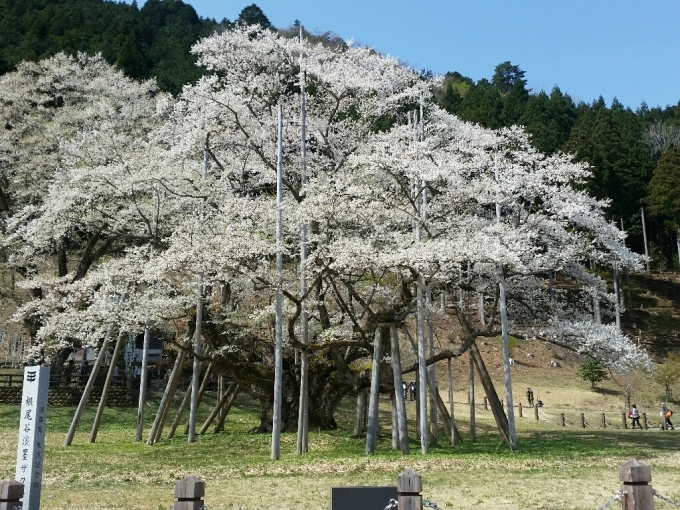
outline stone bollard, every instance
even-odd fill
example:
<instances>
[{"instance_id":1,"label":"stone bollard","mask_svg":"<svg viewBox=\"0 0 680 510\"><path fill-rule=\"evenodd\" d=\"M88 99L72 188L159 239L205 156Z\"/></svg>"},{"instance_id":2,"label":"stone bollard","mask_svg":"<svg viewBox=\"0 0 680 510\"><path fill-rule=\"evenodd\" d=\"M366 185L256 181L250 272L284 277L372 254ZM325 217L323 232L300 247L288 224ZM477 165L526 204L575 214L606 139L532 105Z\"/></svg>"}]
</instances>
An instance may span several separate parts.
<instances>
[{"instance_id":1,"label":"stone bollard","mask_svg":"<svg viewBox=\"0 0 680 510\"><path fill-rule=\"evenodd\" d=\"M422 510L422 478L420 474L410 469L407 469L397 476L398 506L399 510Z\"/></svg>"},{"instance_id":2,"label":"stone bollard","mask_svg":"<svg viewBox=\"0 0 680 510\"><path fill-rule=\"evenodd\" d=\"M0 510L19 510L22 508L22 504L21 500L24 494L24 488L23 484L15 480L8 479L0 481Z\"/></svg>"},{"instance_id":3,"label":"stone bollard","mask_svg":"<svg viewBox=\"0 0 680 510\"><path fill-rule=\"evenodd\" d=\"M623 484L621 490L624 494L622 500L622 508L626 510L654 510L652 486L648 484L651 480L651 467L634 459L631 459L619 467L619 477Z\"/></svg>"},{"instance_id":4,"label":"stone bollard","mask_svg":"<svg viewBox=\"0 0 680 510\"><path fill-rule=\"evenodd\" d=\"M178 500L174 503L173 510L196 510L204 508L203 496L205 495L205 482L197 477L190 475L176 482L175 487L175 498Z\"/></svg>"}]
</instances>

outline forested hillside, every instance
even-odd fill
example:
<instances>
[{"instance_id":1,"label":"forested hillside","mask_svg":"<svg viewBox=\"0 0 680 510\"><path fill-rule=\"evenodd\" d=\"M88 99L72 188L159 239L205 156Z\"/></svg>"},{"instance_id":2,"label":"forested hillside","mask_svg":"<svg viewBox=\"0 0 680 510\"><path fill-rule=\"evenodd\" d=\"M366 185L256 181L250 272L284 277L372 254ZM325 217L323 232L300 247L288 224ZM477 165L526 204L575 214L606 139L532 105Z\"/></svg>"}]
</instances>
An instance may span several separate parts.
<instances>
[{"instance_id":1,"label":"forested hillside","mask_svg":"<svg viewBox=\"0 0 680 510\"><path fill-rule=\"evenodd\" d=\"M672 149L680 147L680 104L665 107L641 105L634 110L614 100L608 107L600 96L591 103L577 102L557 87L548 92L528 90L524 70L509 61L497 65L490 79L473 80L457 72L448 72L436 98L442 107L464 120L475 122L485 127L496 128L518 124L526 127L536 148L547 154L564 151L591 165L593 176L587 186L596 197L611 199L607 217L629 232L629 246L639 253L644 251L641 223L641 207L645 207L653 268L662 269L679 268L677 234L680 224L680 159ZM193 7L179 0L149 0L142 6L96 0L0 0L0 74L7 72L22 60L38 60L60 52L101 52L104 58L135 78L156 78L160 89L177 94L184 84L194 82L202 74L189 50L199 38L234 26L230 21L199 18ZM244 8L236 21L272 27L260 8L253 4ZM325 34L317 38L338 41Z\"/></svg>"}]
</instances>

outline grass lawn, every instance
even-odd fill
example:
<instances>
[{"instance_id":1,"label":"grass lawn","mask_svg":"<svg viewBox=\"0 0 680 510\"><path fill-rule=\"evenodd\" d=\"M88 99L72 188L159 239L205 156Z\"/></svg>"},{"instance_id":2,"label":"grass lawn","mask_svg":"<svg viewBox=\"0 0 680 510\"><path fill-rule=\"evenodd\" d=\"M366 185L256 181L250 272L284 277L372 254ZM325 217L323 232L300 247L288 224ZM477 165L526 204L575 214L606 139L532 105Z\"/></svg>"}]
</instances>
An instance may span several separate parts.
<instances>
[{"instance_id":1,"label":"grass lawn","mask_svg":"<svg viewBox=\"0 0 680 510\"><path fill-rule=\"evenodd\" d=\"M466 440L454 448L442 441L426 457L419 454L419 444L412 436L410 456L404 457L391 450L389 431L389 400L381 401L381 425L384 430L375 456L364 455L364 440L350 438L354 403L348 398L337 414L339 431L310 431L310 453L300 458L295 455L296 433L285 433L282 438L282 460L270 461L270 435L247 435L247 430L257 424L257 407L250 397L240 396L226 423L226 432L215 435L208 433L189 446L182 434L151 447L134 442L136 408L107 408L96 444L87 443L95 408L86 409L72 447L62 447L74 408L49 408L42 509L168 509L173 501L174 481L191 473L206 479L206 503L209 509L328 509L330 486L394 484L398 473L409 466L423 475L424 495L442 508L523 509L593 509L607 501L619 487L617 466L633 457L652 465L653 486L660 494L680 501L680 431L642 431L554 426L552 418L535 422L532 411L517 419L521 452L513 455L500 440L489 412L477 407L478 442L468 441L467 404L458 405L460 428ZM19 408L0 405L0 477L14 478ZM159 399L151 400L145 417L147 435ZM209 413L209 405L203 406L199 422ZM655 508L672 508L658 500ZM413 403L409 403L408 415L413 416ZM215 398L208 395L206 404Z\"/></svg>"}]
</instances>

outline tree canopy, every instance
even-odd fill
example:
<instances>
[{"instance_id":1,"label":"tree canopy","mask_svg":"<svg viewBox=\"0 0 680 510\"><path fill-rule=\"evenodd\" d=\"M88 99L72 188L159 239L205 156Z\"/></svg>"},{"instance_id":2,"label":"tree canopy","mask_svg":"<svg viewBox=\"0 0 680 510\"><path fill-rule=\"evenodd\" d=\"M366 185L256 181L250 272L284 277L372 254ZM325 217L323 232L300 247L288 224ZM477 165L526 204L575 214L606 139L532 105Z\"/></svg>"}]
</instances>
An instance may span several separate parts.
<instances>
[{"instance_id":1,"label":"tree canopy","mask_svg":"<svg viewBox=\"0 0 680 510\"><path fill-rule=\"evenodd\" d=\"M163 338L184 349L196 321L195 274L204 274L203 338L213 366L263 402L262 430L268 427L273 385L272 299L278 285L274 262L279 249L285 262L280 277L285 300L284 424L297 421L297 378L294 349L311 349L311 422L333 428L333 410L344 395L365 385L360 362L371 354L374 332L388 323L407 324L416 311L416 288L423 280L435 294L463 295L448 309L459 325L447 344L428 356L428 362L464 354L477 338L500 335L499 302L501 280L513 337L540 338L591 356L607 366L623 370L649 363L647 356L613 326L593 322L593 298L610 314L614 301L603 280L584 269L585 260L639 269L641 260L623 245L624 236L604 215L606 203L590 196L584 188L591 171L568 155L539 153L520 128L490 129L464 121L438 107L431 94L436 82L367 48L298 41L259 26L239 26L201 40L192 50L207 72L175 98L157 91L153 82L133 81L98 57L57 55L40 63L26 63L0 78L0 113L7 128L1 134L4 203L2 246L32 297L15 315L32 329L38 356L54 359L77 342L96 346L111 323L123 331L142 331L148 324ZM281 244L274 237L277 146L276 109L280 104L286 124L283 143L284 226ZM301 224L309 224L308 293L301 295L297 261ZM303 89L307 95L307 181L301 181L299 109ZM298 320L303 305L309 312L310 348L301 343ZM556 272L570 285L550 293L548 274ZM473 318L480 294L488 320L483 325Z\"/></svg>"}]
</instances>

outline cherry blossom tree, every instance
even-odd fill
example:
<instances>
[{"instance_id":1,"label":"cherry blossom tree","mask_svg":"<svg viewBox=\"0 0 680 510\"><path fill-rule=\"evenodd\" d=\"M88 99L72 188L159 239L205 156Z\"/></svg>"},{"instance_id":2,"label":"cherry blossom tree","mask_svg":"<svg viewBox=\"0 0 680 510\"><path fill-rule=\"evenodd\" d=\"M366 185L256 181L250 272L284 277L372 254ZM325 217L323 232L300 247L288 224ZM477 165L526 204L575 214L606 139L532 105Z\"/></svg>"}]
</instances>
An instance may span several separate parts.
<instances>
[{"instance_id":1,"label":"cherry blossom tree","mask_svg":"<svg viewBox=\"0 0 680 510\"><path fill-rule=\"evenodd\" d=\"M213 71L174 99L155 92L153 84L130 81L95 58L58 56L46 63L26 65L0 79L1 90L24 79L27 91L38 90L43 80L56 88L65 74L71 82L50 111L37 91L3 102L3 119L25 109L26 120L1 138L8 204L3 244L16 268L27 267L25 286L34 290L34 298L19 310L16 318L35 319L34 336L46 357L54 358L76 339L96 346L112 322L122 331L142 331L148 322L163 338L181 347L196 321L195 274L203 274L205 289L201 333L206 347L200 355L262 402L260 432L271 428L274 359L272 327L276 251L282 249L285 332L282 418L285 428L298 420L299 367L295 362L295 348L310 352L309 422L329 429L336 426L332 413L346 393L369 385L362 365L373 350L374 332L389 323L406 324L416 315L418 280L450 298L446 312L458 319L451 343L427 358L427 364L476 350L475 339L505 334L542 339L588 355L615 370L648 364L648 357L614 327L594 321L592 303L599 301L607 318L615 303L604 282L583 265L590 259L638 270L641 260L625 248L622 234L603 219L603 204L580 190L589 170L561 154L548 157L533 150L521 129L494 131L464 122L428 103L433 83L391 58L348 44L336 48L299 42L256 27L239 27L200 41L195 48L200 64ZM284 111L283 241L275 241L276 117L279 104ZM300 178L300 52L305 53L307 135L306 180ZM308 224L305 296L300 293L298 261L301 224ZM301 343L299 319L303 305L309 312L309 345ZM425 107L418 138L408 118L422 101ZM62 249L67 260L54 276L54 258ZM501 297L505 299L508 319L502 329L499 316ZM494 412L502 430L507 428L507 418L497 404ZM23 187L33 168L43 177ZM486 372L486 394L496 394ZM486 321L478 320L480 294ZM548 275L557 275L557 285L551 289Z\"/></svg>"}]
</instances>

